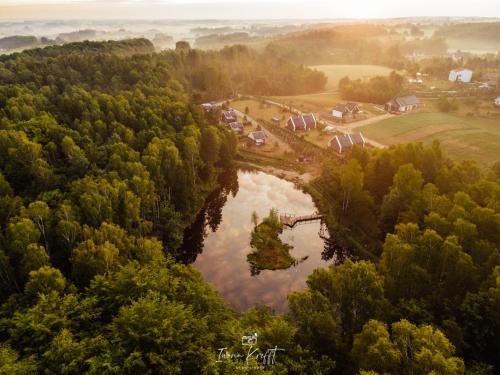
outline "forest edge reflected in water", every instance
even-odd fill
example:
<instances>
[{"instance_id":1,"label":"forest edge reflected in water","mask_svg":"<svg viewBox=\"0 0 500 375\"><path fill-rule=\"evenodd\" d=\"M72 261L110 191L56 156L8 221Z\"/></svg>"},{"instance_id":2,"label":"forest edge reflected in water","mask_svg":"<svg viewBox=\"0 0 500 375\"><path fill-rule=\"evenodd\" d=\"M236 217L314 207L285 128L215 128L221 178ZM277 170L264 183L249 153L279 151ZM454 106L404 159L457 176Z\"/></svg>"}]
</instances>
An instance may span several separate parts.
<instances>
[{"instance_id":1,"label":"forest edge reflected in water","mask_svg":"<svg viewBox=\"0 0 500 375\"><path fill-rule=\"evenodd\" d=\"M209 196L195 221L184 233L184 243L175 254L178 261L192 265L202 273L206 281L210 282L222 295L229 305L237 310L242 310L257 305L266 305L281 313L287 310L286 299L289 292L305 288L307 277L314 269L340 263L347 257L352 258L351 252L333 240L324 224L320 222L304 224L291 229L287 227L280 236L280 240L292 247L291 254L296 261L290 268L283 270L262 270L247 262L247 257L251 252L252 213L257 212L259 217L265 217L272 208L304 215L316 211L312 198L292 183L271 175L253 170L231 170L226 171L221 175L218 188Z\"/></svg>"}]
</instances>

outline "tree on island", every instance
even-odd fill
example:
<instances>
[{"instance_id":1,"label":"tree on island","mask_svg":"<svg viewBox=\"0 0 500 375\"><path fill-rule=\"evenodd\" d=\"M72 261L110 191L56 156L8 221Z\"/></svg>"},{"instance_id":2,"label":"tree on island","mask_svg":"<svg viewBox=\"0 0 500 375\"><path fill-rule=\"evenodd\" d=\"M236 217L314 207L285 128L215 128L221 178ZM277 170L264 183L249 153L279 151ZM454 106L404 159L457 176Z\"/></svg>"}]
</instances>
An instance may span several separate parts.
<instances>
[{"instance_id":1,"label":"tree on island","mask_svg":"<svg viewBox=\"0 0 500 375\"><path fill-rule=\"evenodd\" d=\"M259 224L255 226L252 232L250 243L254 251L247 255L247 259L251 266L252 275L258 274L261 270L268 269L272 270L281 269L287 269L297 262L288 252L294 247L287 244L283 243L279 237L283 230L283 226L279 219L277 210L273 208L270 211L268 216ZM256 213L252 213L252 220L255 224L258 221Z\"/></svg>"}]
</instances>

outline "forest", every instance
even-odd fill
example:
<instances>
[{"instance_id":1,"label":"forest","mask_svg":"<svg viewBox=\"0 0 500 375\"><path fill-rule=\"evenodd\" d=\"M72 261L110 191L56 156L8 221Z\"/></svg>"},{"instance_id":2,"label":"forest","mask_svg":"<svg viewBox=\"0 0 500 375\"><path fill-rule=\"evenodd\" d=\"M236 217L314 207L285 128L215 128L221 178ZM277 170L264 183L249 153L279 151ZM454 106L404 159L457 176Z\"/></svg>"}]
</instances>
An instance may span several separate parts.
<instances>
[{"instance_id":1,"label":"forest","mask_svg":"<svg viewBox=\"0 0 500 375\"><path fill-rule=\"evenodd\" d=\"M393 71L388 77L381 76L377 76L365 81L360 79L352 80L348 77L342 78L339 82L339 90L343 99L353 101L369 102L372 103L383 104L391 99L400 95L403 89L404 79L401 75Z\"/></svg>"},{"instance_id":2,"label":"forest","mask_svg":"<svg viewBox=\"0 0 500 375\"><path fill-rule=\"evenodd\" d=\"M357 263L346 262L329 270L317 270L310 277L308 283L311 294L295 293L290 298L292 312L297 310L299 326L314 312L322 311L339 324L337 341L323 328L311 331L312 326L302 327L312 343L320 337L335 348L352 348L350 354L363 357L357 365L362 369L384 373L463 373L463 364L451 357L452 353L466 360L468 374L493 374L500 362L498 347L500 328L500 162L483 172L474 161L454 163L444 157L437 141L430 146L411 144L395 146L388 149L371 150L355 148L345 162L330 160L324 164L321 177L313 183L312 188L331 228L338 249L349 249L365 260ZM407 328L400 328L409 322L427 330L429 335L442 335L436 342L446 343L448 356L432 359L433 348L410 359L401 346L406 339L396 337L403 332L411 337ZM410 362L425 357L429 367L411 370L404 367ZM344 278L340 269L349 270L350 278ZM323 297L314 301L314 293L318 293ZM317 351L325 347L325 341L321 341Z\"/></svg>"},{"instance_id":3,"label":"forest","mask_svg":"<svg viewBox=\"0 0 500 375\"><path fill-rule=\"evenodd\" d=\"M446 39L437 36L425 37L416 37L409 39L384 24L370 23L359 24L326 26L311 30L297 32L274 38L266 47L265 52L272 55L281 57L296 63L313 65L336 64L371 64L387 66L396 69L402 69L413 62L406 57L413 54L420 54L425 56L440 55L446 52L447 48Z\"/></svg>"},{"instance_id":4,"label":"forest","mask_svg":"<svg viewBox=\"0 0 500 375\"><path fill-rule=\"evenodd\" d=\"M88 42L36 50L0 58L0 374L241 374L245 373L274 374L494 374L499 365L500 299L500 162L484 172L472 162L453 163L442 155L439 145L412 144L377 150L355 148L346 159L326 159L320 177L309 186L339 247L358 255L333 267L314 271L309 277L306 290L289 294L289 313L280 316L260 306L239 314L231 310L194 268L177 262L184 229L195 219L206 197L217 188L218 175L232 167L237 142L234 134L210 121L198 106L199 100L222 98L238 89L251 93L318 89L325 80L321 74L279 59L263 64L257 53L239 45L214 52L183 50L153 53L148 41ZM259 368L255 357L249 361L257 370L242 369L240 360L217 361L217 348L239 351L242 335L259 330L259 345L287 348L272 367ZM315 85L296 86L302 79ZM256 86L257 77L269 84Z\"/></svg>"}]
</instances>

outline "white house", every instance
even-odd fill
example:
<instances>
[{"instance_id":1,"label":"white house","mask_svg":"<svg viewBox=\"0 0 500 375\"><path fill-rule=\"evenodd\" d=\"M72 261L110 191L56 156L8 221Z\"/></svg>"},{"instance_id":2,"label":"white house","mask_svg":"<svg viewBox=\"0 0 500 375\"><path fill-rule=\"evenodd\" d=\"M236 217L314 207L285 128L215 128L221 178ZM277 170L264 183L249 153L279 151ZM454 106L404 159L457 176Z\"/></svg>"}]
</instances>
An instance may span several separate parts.
<instances>
[{"instance_id":1,"label":"white house","mask_svg":"<svg viewBox=\"0 0 500 375\"><path fill-rule=\"evenodd\" d=\"M466 69L455 69L450 71L449 76L449 81L456 82L462 82L467 83L471 82L473 73L472 70Z\"/></svg>"},{"instance_id":2,"label":"white house","mask_svg":"<svg viewBox=\"0 0 500 375\"><path fill-rule=\"evenodd\" d=\"M495 106L500 107L500 96L496 98L495 101Z\"/></svg>"}]
</instances>

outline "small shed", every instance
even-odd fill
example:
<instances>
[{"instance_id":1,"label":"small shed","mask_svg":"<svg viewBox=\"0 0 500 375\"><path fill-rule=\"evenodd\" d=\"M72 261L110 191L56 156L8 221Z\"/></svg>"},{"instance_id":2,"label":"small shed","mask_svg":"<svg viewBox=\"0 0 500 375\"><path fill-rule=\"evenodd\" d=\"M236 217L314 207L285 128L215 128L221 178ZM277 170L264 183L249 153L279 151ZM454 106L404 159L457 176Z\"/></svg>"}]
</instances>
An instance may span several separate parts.
<instances>
[{"instance_id":1,"label":"small shed","mask_svg":"<svg viewBox=\"0 0 500 375\"><path fill-rule=\"evenodd\" d=\"M255 132L250 132L247 137L253 141L255 145L260 146L265 144L266 136L264 132L265 131L253 131Z\"/></svg>"},{"instance_id":2,"label":"small shed","mask_svg":"<svg viewBox=\"0 0 500 375\"><path fill-rule=\"evenodd\" d=\"M334 127L336 126L328 125L323 128L323 132L330 133L331 133L335 132L336 128Z\"/></svg>"}]
</instances>

